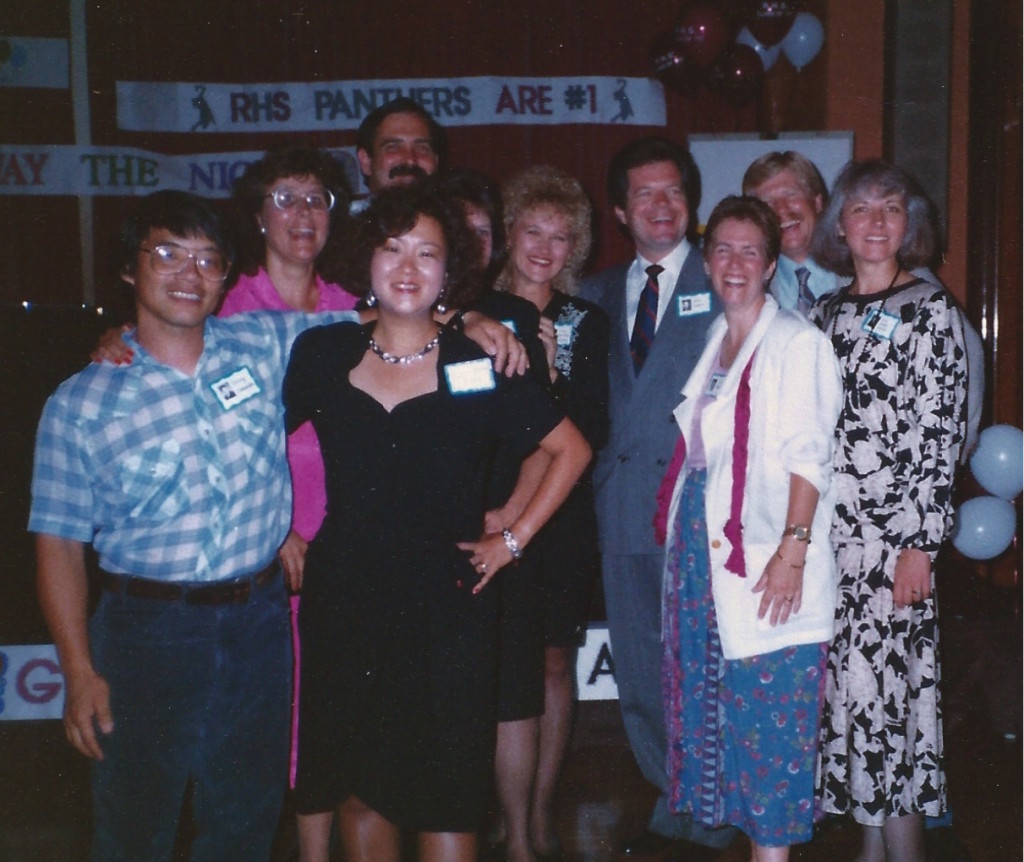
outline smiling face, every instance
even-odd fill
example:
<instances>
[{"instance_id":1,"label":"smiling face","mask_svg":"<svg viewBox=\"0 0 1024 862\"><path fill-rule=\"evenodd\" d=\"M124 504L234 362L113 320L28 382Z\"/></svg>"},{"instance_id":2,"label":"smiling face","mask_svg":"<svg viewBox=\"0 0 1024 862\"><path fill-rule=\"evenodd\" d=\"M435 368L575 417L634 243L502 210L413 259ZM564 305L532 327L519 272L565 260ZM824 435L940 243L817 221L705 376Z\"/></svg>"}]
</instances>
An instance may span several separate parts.
<instances>
[{"instance_id":1,"label":"smiling face","mask_svg":"<svg viewBox=\"0 0 1024 862\"><path fill-rule=\"evenodd\" d=\"M765 300L766 285L775 269L775 261L769 262L766 250L766 240L761 230L753 222L727 218L720 223L712 236L707 241L705 256L705 269L711 280L713 288L720 300L727 314L739 311L759 311Z\"/></svg>"},{"instance_id":2,"label":"smiling face","mask_svg":"<svg viewBox=\"0 0 1024 862\"><path fill-rule=\"evenodd\" d=\"M511 269L513 291L531 286L549 287L553 279L561 272L573 250L573 241L569 216L550 206L542 206L525 210L516 217L509 233L509 261Z\"/></svg>"},{"instance_id":3,"label":"smiling face","mask_svg":"<svg viewBox=\"0 0 1024 862\"><path fill-rule=\"evenodd\" d=\"M224 282L207 280L200 276L194 260L190 259L181 272L168 275L158 274L152 267L149 253L143 250L166 244L177 246L197 255L213 252L219 253L217 246L204 234L181 238L165 228L151 228L142 244L136 258L134 272L123 272L121 278L134 286L136 297L136 313L140 331L181 332L187 330L202 330L206 320L215 310L220 300Z\"/></svg>"},{"instance_id":4,"label":"smiling face","mask_svg":"<svg viewBox=\"0 0 1024 862\"><path fill-rule=\"evenodd\" d=\"M314 176L298 177L280 177L268 186L265 193L269 195L282 188L300 196L299 202L287 210L278 208L271 197L264 197L257 221L264 232L267 259L275 262L301 266L311 266L326 244L330 228L330 212L326 210L313 210L301 197L310 194L326 196L323 183Z\"/></svg>"},{"instance_id":5,"label":"smiling face","mask_svg":"<svg viewBox=\"0 0 1024 862\"><path fill-rule=\"evenodd\" d=\"M655 263L668 254L685 238L688 225L689 211L681 173L675 164L669 161L661 161L632 168L627 171L628 185L624 207L615 207L616 218L628 229L641 256Z\"/></svg>"},{"instance_id":6,"label":"smiling face","mask_svg":"<svg viewBox=\"0 0 1024 862\"><path fill-rule=\"evenodd\" d=\"M370 266L371 284L381 315L429 316L442 291L446 276L446 241L441 225L433 218L421 215L409 231L397 237L390 237L374 251Z\"/></svg>"},{"instance_id":7,"label":"smiling face","mask_svg":"<svg viewBox=\"0 0 1024 862\"><path fill-rule=\"evenodd\" d=\"M812 236L817 219L822 210L823 202L821 195L812 196L794 171L785 167L752 191L753 195L768 204L778 216L782 230L782 254L797 262L802 262L809 256Z\"/></svg>"},{"instance_id":8,"label":"smiling face","mask_svg":"<svg viewBox=\"0 0 1024 862\"><path fill-rule=\"evenodd\" d=\"M839 235L846 238L854 265L881 263L895 259L904 240L908 225L908 215L904 196L898 193L884 194L880 189L867 189L850 195L842 208L839 219Z\"/></svg>"},{"instance_id":9,"label":"smiling face","mask_svg":"<svg viewBox=\"0 0 1024 862\"><path fill-rule=\"evenodd\" d=\"M422 117L411 113L393 113L384 118L377 130L372 152L361 149L357 149L357 157L368 187L374 193L391 186L410 183L432 174L437 170L439 159L431 140L430 130Z\"/></svg>"}]
</instances>

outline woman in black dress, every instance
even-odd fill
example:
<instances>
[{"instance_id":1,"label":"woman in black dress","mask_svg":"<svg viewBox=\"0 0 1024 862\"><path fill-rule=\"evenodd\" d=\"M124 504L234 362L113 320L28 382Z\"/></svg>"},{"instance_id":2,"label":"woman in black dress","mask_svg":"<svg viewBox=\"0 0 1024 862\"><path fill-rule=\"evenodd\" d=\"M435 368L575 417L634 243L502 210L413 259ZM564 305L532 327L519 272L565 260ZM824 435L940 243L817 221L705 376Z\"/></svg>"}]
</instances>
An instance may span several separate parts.
<instances>
[{"instance_id":1,"label":"woman in black dress","mask_svg":"<svg viewBox=\"0 0 1024 862\"><path fill-rule=\"evenodd\" d=\"M580 479L568 500L542 531L524 559L520 578L502 584L501 677L497 758L497 776L508 862L527 862L561 855L554 827L554 795L571 728L576 647L581 642L598 567L597 540L592 487L589 472ZM575 296L578 276L591 246L591 206L578 181L555 168L536 166L516 174L503 186L504 224L507 235L507 259L495 285L497 292L527 301L541 313L548 324L539 331L547 353L545 383L554 400L578 426L595 452L607 439L609 326L606 314L598 307ZM541 453L524 461L518 487L504 506L488 515L488 528L497 529L515 518L547 458Z\"/></svg>"},{"instance_id":2,"label":"woman in black dress","mask_svg":"<svg viewBox=\"0 0 1024 862\"><path fill-rule=\"evenodd\" d=\"M380 315L373 325L318 328L296 342L284 387L289 427L312 419L324 453L328 502L326 521L307 554L300 632L303 654L297 800L299 811L337 806L342 840L349 862L398 860L402 827L418 832L421 860L473 860L491 772L495 729L496 591L483 589L497 571L516 559L567 495L591 457L586 441L530 379L496 377L484 352L456 332L438 328L432 313L446 293L459 306L476 254L461 217L429 189L421 186L390 190L377 197L353 228L346 285L363 290ZM489 461L499 440L525 453L537 446L551 455L551 464L527 506L503 533L483 535L484 499Z\"/></svg>"}]
</instances>

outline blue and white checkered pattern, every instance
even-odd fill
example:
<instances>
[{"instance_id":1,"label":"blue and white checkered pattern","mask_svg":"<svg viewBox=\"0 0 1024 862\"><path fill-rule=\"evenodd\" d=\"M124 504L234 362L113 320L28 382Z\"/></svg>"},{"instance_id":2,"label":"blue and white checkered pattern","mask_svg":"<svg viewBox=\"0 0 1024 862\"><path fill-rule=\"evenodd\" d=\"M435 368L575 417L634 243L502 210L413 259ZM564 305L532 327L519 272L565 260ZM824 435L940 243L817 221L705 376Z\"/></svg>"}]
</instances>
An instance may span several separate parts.
<instances>
[{"instance_id":1,"label":"blue and white checkered pattern","mask_svg":"<svg viewBox=\"0 0 1024 862\"><path fill-rule=\"evenodd\" d=\"M291 491L286 453L281 386L292 343L300 332L314 325L357 318L351 311L312 315L290 313L259 312L206 321L204 351L193 377L157 362L133 340L136 358L130 366L94 364L65 381L47 401L37 434L29 530L94 544L104 569L164 580L211 581L232 578L255 570L270 561L288 532L291 515ZM228 381L256 384L245 388L246 397L225 398L213 388Z\"/></svg>"}]
</instances>

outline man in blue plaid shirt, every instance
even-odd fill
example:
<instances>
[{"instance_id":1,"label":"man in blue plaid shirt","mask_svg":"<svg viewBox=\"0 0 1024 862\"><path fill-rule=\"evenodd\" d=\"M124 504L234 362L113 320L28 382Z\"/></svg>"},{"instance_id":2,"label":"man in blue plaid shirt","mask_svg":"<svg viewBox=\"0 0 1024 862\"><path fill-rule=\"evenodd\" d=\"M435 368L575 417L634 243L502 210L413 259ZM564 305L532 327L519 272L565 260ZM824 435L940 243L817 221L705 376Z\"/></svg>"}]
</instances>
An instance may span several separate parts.
<instances>
[{"instance_id":1,"label":"man in blue plaid shirt","mask_svg":"<svg viewBox=\"0 0 1024 862\"><path fill-rule=\"evenodd\" d=\"M128 337L135 357L130 365L93 364L63 383L47 402L38 430L29 529L37 534L39 588L43 610L55 639L66 681L65 727L68 739L93 760L94 860L169 859L187 782L194 782L195 860L267 859L285 786L290 705L290 630L277 550L289 530L291 504L280 389L291 343L302 329L325 321L324 316L260 313L220 320L214 317L230 266L231 246L215 211L203 200L181 192L159 192L145 199L121 229L120 276L136 291L137 329ZM87 623L85 547L92 543L99 557L102 597Z\"/></svg>"}]
</instances>

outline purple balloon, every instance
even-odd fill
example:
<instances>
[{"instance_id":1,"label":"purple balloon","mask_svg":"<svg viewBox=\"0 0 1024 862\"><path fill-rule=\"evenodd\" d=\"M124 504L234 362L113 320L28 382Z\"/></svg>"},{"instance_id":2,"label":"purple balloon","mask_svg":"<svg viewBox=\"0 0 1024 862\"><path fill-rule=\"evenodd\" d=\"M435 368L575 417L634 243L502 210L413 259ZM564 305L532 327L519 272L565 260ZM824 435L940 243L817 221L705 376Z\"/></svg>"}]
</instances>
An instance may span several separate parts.
<instances>
[{"instance_id":1,"label":"purple balloon","mask_svg":"<svg viewBox=\"0 0 1024 862\"><path fill-rule=\"evenodd\" d=\"M781 42L789 31L797 13L799 4L794 0L761 0L756 2L748 20L748 27L757 40L764 45L771 47Z\"/></svg>"},{"instance_id":2,"label":"purple balloon","mask_svg":"<svg viewBox=\"0 0 1024 862\"><path fill-rule=\"evenodd\" d=\"M743 44L733 44L724 50L708 72L708 85L722 95L735 106L741 106L753 100L758 94L764 74L761 59L753 48Z\"/></svg>"},{"instance_id":3,"label":"purple balloon","mask_svg":"<svg viewBox=\"0 0 1024 862\"><path fill-rule=\"evenodd\" d=\"M699 68L704 69L711 65L718 57L728 40L729 32L725 19L717 10L709 6L694 6L686 11L674 28L676 38L682 49L684 56Z\"/></svg>"},{"instance_id":4,"label":"purple balloon","mask_svg":"<svg viewBox=\"0 0 1024 862\"><path fill-rule=\"evenodd\" d=\"M674 32L670 30L656 40L651 49L651 61L656 75L666 87L683 94L692 95L696 90L701 80L701 70L687 58Z\"/></svg>"}]
</instances>

